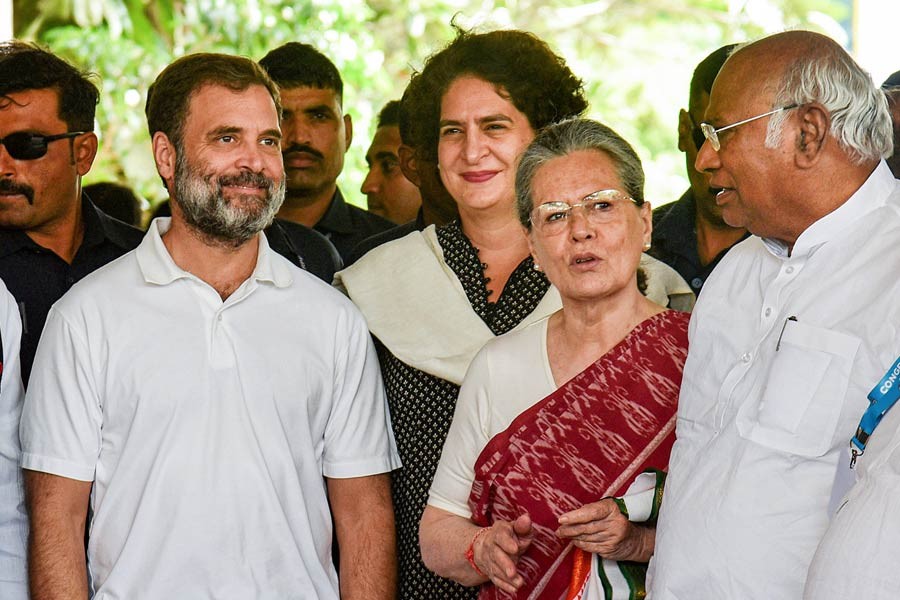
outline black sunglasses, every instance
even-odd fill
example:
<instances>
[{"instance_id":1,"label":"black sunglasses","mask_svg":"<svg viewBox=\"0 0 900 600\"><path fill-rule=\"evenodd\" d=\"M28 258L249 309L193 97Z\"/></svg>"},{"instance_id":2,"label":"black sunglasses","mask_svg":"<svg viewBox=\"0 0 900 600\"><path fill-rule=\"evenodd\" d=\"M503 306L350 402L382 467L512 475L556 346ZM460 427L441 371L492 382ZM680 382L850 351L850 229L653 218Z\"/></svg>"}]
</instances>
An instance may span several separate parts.
<instances>
[{"instance_id":1,"label":"black sunglasses","mask_svg":"<svg viewBox=\"0 0 900 600\"><path fill-rule=\"evenodd\" d=\"M33 160L45 156L48 150L48 144L53 141L64 139L72 138L88 132L81 131L78 131L49 136L28 132L17 132L10 134L3 138L0 138L0 145L5 146L8 153L11 157L17 160Z\"/></svg>"}]
</instances>

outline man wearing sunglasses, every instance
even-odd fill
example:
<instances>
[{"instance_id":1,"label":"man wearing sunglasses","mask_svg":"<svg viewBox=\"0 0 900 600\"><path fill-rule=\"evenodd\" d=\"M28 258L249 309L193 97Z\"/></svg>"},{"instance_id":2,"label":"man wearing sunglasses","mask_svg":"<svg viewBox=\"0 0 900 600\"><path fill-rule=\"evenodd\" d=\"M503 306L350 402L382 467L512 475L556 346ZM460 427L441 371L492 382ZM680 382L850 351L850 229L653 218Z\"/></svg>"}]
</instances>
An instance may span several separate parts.
<instances>
[{"instance_id":1,"label":"man wearing sunglasses","mask_svg":"<svg viewBox=\"0 0 900 600\"><path fill-rule=\"evenodd\" d=\"M81 179L90 169L97 151L97 137L93 132L98 90L90 80L71 65L49 52L19 41L0 43L0 274L18 303L23 329L21 349L22 379L27 384L36 347L49 309L76 281L137 246L143 236L141 231L109 217L97 209L81 191Z\"/></svg>"},{"instance_id":2,"label":"man wearing sunglasses","mask_svg":"<svg viewBox=\"0 0 900 600\"><path fill-rule=\"evenodd\" d=\"M7 290L0 292L3 361L0 378L0 598L11 600L27 597L25 565L25 541L27 533L21 475L18 427L23 383L28 381L34 354L50 306L78 280L139 244L142 233L101 213L80 192L80 179L90 168L97 149L97 137L92 133L98 89L75 68L50 53L19 41L0 42L0 276L13 295L6 303Z\"/></svg>"},{"instance_id":3,"label":"man wearing sunglasses","mask_svg":"<svg viewBox=\"0 0 900 600\"><path fill-rule=\"evenodd\" d=\"M746 229L730 227L722 218L721 210L715 203L715 190L710 188L709 174L698 171L694 166L697 154L705 139L699 126L709 101L709 95L713 82L723 63L735 46L731 44L717 49L698 64L691 79L688 109L679 112L678 147L685 154L690 187L679 200L654 209L652 243L649 254L674 268L691 287L695 294L699 294L703 284L728 250L747 235Z\"/></svg>"},{"instance_id":4,"label":"man wearing sunglasses","mask_svg":"<svg viewBox=\"0 0 900 600\"><path fill-rule=\"evenodd\" d=\"M900 550L897 443L892 437L900 420L900 409L888 414L851 470L850 443L869 404L867 396L900 354L900 277L900 185L882 159L891 153L891 124L884 95L841 46L825 36L804 30L777 34L739 48L726 60L714 83L702 126L705 139L696 159L697 168L709 174L724 221L754 234L730 250L706 283L692 316L690 344L679 401L676 434L649 577L652 600L900 598L900 579L895 563ZM824 568L815 568L814 554L827 529L841 523Z\"/></svg>"}]
</instances>

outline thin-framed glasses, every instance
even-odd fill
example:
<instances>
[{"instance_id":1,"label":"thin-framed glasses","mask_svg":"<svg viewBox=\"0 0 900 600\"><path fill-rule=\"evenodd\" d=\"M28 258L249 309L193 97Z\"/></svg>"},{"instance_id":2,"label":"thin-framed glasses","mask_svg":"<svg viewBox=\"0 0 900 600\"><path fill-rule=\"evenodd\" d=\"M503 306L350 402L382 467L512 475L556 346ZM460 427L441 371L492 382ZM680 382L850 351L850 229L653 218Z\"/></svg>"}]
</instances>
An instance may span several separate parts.
<instances>
[{"instance_id":1,"label":"thin-framed glasses","mask_svg":"<svg viewBox=\"0 0 900 600\"><path fill-rule=\"evenodd\" d=\"M556 201L546 202L534 208L530 217L530 222L542 235L557 235L566 230L572 211L579 208L590 223L598 225L604 225L621 220L623 216L623 211L627 203L640 204L622 191L611 189L604 189L591 193L575 204L570 204L564 201Z\"/></svg>"},{"instance_id":2,"label":"thin-framed glasses","mask_svg":"<svg viewBox=\"0 0 900 600\"><path fill-rule=\"evenodd\" d=\"M718 128L708 123L704 122L700 124L700 128L706 140L708 140L715 151L719 151L720 147L720 142L718 137L718 133L765 117L770 116L782 111L798 108L800 104L791 104L793 105L784 106L747 119Z\"/></svg>"},{"instance_id":3,"label":"thin-framed glasses","mask_svg":"<svg viewBox=\"0 0 900 600\"><path fill-rule=\"evenodd\" d=\"M10 134L3 138L0 138L0 145L4 146L7 152L13 159L20 160L34 160L45 156L48 150L48 143L59 140L73 138L88 132L80 131L74 131L50 136L29 132L17 132Z\"/></svg>"}]
</instances>

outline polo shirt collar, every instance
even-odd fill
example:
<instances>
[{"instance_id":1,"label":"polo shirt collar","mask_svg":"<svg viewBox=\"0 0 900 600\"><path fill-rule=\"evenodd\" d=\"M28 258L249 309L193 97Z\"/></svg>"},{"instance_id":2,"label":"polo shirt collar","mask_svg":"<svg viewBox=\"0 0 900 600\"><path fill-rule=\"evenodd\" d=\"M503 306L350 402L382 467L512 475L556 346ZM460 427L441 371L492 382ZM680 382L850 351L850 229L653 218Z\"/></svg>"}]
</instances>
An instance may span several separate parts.
<instances>
[{"instance_id":1,"label":"polo shirt collar","mask_svg":"<svg viewBox=\"0 0 900 600\"><path fill-rule=\"evenodd\" d=\"M349 207L343 197L339 188L337 188L328 209L316 225L316 228L338 233L349 234L355 231Z\"/></svg>"},{"instance_id":2,"label":"polo shirt collar","mask_svg":"<svg viewBox=\"0 0 900 600\"><path fill-rule=\"evenodd\" d=\"M83 247L93 247L101 244L107 239L126 249L130 249L129 245L121 240L115 231L109 229L98 214L98 210L84 193L81 197L81 210L84 227ZM0 237L0 257L12 254L24 248L41 248L23 230L5 229Z\"/></svg>"},{"instance_id":3,"label":"polo shirt collar","mask_svg":"<svg viewBox=\"0 0 900 600\"><path fill-rule=\"evenodd\" d=\"M143 277L148 284L167 285L182 278L197 279L194 275L190 274L175 263L164 244L162 236L171 226L171 217L160 217L153 220L145 236L135 252ZM262 232L258 234L259 246L257 263L250 277L260 283L269 283L278 288L285 288L291 285L293 279L287 261L276 259L268 244L265 236Z\"/></svg>"},{"instance_id":4,"label":"polo shirt collar","mask_svg":"<svg viewBox=\"0 0 900 600\"><path fill-rule=\"evenodd\" d=\"M819 219L802 232L796 241L790 254L791 257L804 257L812 254L824 244L851 229L854 222L887 203L889 196L896 190L897 182L883 159L866 180L850 198L837 208ZM769 251L779 258L785 258L789 256L787 245L777 240L764 238L763 242Z\"/></svg>"}]
</instances>

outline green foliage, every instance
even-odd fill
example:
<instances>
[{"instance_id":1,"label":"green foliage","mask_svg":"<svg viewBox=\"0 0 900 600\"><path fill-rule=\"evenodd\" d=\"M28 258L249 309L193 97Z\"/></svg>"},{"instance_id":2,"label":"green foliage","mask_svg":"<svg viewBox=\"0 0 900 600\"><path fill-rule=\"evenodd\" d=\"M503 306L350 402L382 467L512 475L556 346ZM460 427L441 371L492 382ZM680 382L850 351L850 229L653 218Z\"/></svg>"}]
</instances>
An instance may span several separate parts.
<instances>
[{"instance_id":1,"label":"green foliage","mask_svg":"<svg viewBox=\"0 0 900 600\"><path fill-rule=\"evenodd\" d=\"M677 108L686 104L689 81L694 65L714 48L792 26L833 32L848 10L843 0L757 0L749 3L724 0L598 0L586 3L574 0L374 0L124 0L16 0L16 30L18 37L36 40L99 76L103 88L98 115L101 151L88 180L121 180L155 203L166 195L155 172L143 112L146 88L166 64L185 53L205 51L237 53L257 59L284 42L298 40L316 45L336 63L345 81L345 108L355 120L355 137L341 181L344 192L353 201L365 204L358 189L365 173L363 158L378 110L390 99L399 98L411 72L420 67L427 56L453 39L453 23L464 28L517 27L533 31L548 41L584 81L591 101L590 115L610 124L631 141L643 159L647 173L647 196L655 205L677 198L686 186L683 159L676 146Z\"/></svg>"}]
</instances>

